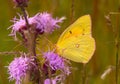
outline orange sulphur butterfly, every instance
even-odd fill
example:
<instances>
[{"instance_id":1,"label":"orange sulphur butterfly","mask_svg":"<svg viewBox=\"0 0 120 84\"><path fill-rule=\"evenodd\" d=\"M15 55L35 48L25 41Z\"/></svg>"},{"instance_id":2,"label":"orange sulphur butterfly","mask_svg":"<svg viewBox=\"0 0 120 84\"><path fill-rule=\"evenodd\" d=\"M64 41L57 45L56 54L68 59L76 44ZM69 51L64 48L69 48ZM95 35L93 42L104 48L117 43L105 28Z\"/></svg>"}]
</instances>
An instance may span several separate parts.
<instances>
[{"instance_id":1,"label":"orange sulphur butterfly","mask_svg":"<svg viewBox=\"0 0 120 84\"><path fill-rule=\"evenodd\" d=\"M76 62L87 63L91 58L95 50L95 41L93 37L92 38L91 25L91 20L90 15L85 15L79 18L62 33L56 45L57 47L57 48L56 52L61 56L72 61Z\"/></svg>"}]
</instances>

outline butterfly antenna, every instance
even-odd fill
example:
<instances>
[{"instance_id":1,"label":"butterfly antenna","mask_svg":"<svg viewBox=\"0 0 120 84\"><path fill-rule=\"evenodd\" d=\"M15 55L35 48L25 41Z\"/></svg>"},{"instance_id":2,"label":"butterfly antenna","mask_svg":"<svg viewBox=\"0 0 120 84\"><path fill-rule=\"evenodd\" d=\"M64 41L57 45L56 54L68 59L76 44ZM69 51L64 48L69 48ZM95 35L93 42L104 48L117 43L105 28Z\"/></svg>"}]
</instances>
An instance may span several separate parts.
<instances>
[{"instance_id":1,"label":"butterfly antenna","mask_svg":"<svg viewBox=\"0 0 120 84\"><path fill-rule=\"evenodd\" d=\"M15 47L14 46L12 50L14 50L23 44L21 43L17 44Z\"/></svg>"},{"instance_id":2,"label":"butterfly antenna","mask_svg":"<svg viewBox=\"0 0 120 84\"><path fill-rule=\"evenodd\" d=\"M53 44L48 38L44 36L44 39L50 43L50 45L54 45Z\"/></svg>"},{"instance_id":3,"label":"butterfly antenna","mask_svg":"<svg viewBox=\"0 0 120 84\"><path fill-rule=\"evenodd\" d=\"M40 55L44 54L43 53L43 51L38 47L36 47L39 52L43 54L39 54Z\"/></svg>"}]
</instances>

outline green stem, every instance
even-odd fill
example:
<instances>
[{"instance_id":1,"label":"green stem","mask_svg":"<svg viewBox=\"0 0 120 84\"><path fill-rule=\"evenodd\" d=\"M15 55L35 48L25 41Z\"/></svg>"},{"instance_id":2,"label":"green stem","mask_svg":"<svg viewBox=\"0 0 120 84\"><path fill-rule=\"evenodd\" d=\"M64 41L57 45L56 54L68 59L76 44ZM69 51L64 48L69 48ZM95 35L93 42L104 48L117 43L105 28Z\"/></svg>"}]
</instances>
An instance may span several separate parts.
<instances>
[{"instance_id":1,"label":"green stem","mask_svg":"<svg viewBox=\"0 0 120 84\"><path fill-rule=\"evenodd\" d=\"M116 84L118 84L118 80L119 68L119 44L118 40L119 38L119 34L117 34L116 37L116 75L115 76L116 80Z\"/></svg>"},{"instance_id":2,"label":"green stem","mask_svg":"<svg viewBox=\"0 0 120 84\"><path fill-rule=\"evenodd\" d=\"M73 23L74 19L74 13L75 13L74 9L74 5L75 1L73 0L71 2L71 23Z\"/></svg>"},{"instance_id":3,"label":"green stem","mask_svg":"<svg viewBox=\"0 0 120 84\"><path fill-rule=\"evenodd\" d=\"M82 84L86 84L86 64L83 64L83 68L82 79Z\"/></svg>"},{"instance_id":4,"label":"green stem","mask_svg":"<svg viewBox=\"0 0 120 84\"><path fill-rule=\"evenodd\" d=\"M116 22L117 23L116 26L117 24L116 36L115 35L116 39L116 84L118 84L119 74L119 30L120 32L118 25L119 27L119 18L120 18L118 14Z\"/></svg>"},{"instance_id":5,"label":"green stem","mask_svg":"<svg viewBox=\"0 0 120 84\"><path fill-rule=\"evenodd\" d=\"M118 56L119 58L118 53L118 48L117 46L116 58L116 84L118 84L118 72L119 74L118 70L119 71L118 69L119 65L118 67L119 63L118 65L119 61Z\"/></svg>"},{"instance_id":6,"label":"green stem","mask_svg":"<svg viewBox=\"0 0 120 84\"><path fill-rule=\"evenodd\" d=\"M118 84L118 79L119 69L118 71L119 67L119 45L118 41L119 37L117 33L116 38L116 42L115 40L116 48L116 72L115 76L116 80L116 84Z\"/></svg>"}]
</instances>

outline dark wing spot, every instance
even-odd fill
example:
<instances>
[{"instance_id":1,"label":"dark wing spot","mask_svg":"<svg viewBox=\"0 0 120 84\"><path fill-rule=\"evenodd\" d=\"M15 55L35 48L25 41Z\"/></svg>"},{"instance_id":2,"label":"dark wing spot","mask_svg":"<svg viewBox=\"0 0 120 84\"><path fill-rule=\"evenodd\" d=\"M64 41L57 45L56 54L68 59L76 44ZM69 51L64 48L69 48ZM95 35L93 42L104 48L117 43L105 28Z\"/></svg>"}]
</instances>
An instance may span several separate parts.
<instances>
[{"instance_id":1,"label":"dark wing spot","mask_svg":"<svg viewBox=\"0 0 120 84\"><path fill-rule=\"evenodd\" d=\"M83 32L82 35L85 35Z\"/></svg>"},{"instance_id":2,"label":"dark wing spot","mask_svg":"<svg viewBox=\"0 0 120 84\"><path fill-rule=\"evenodd\" d=\"M85 30L85 29L83 29L83 31L82 35L86 35L84 34Z\"/></svg>"},{"instance_id":3,"label":"dark wing spot","mask_svg":"<svg viewBox=\"0 0 120 84\"><path fill-rule=\"evenodd\" d=\"M86 29L83 29L83 33L85 30Z\"/></svg>"},{"instance_id":4,"label":"dark wing spot","mask_svg":"<svg viewBox=\"0 0 120 84\"><path fill-rule=\"evenodd\" d=\"M69 31L70 34L72 34L72 31Z\"/></svg>"}]
</instances>

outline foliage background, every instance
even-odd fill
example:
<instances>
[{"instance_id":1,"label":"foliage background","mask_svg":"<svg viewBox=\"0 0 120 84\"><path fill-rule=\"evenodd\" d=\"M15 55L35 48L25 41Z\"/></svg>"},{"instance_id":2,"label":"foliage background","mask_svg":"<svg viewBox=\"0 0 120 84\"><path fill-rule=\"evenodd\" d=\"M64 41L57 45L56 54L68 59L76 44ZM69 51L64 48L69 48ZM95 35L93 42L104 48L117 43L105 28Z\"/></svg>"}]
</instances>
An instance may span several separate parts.
<instances>
[{"instance_id":1,"label":"foliage background","mask_svg":"<svg viewBox=\"0 0 120 84\"><path fill-rule=\"evenodd\" d=\"M120 13L120 0L35 0L30 0L29 5L27 9L29 13L29 16L32 16L38 12L41 12L46 11L52 13L54 17L58 16L59 17L64 16L67 18L63 24L61 25L61 29L58 30L48 37L54 43L56 42L60 35L64 30L67 27L75 20L81 16L86 14L90 14L92 18L92 32L94 39L95 37L96 45L96 50L94 56L86 66L85 70L82 63L72 63L72 64L75 69L71 75L67 79L66 84L84 84L82 81L84 80L83 76L83 72L87 71L86 72L86 84L116 84L115 81L115 69L114 69L106 76L104 80L100 78L104 71L110 66L111 66L115 67L116 63L116 51L118 50L119 53L119 49L116 48L115 41L116 40L114 35L119 33L120 23L120 14L111 14L110 19L106 19L105 16L112 12L116 13ZM19 9L15 9L12 0L0 0L0 52L19 50L22 50L23 48L22 46L18 46L18 43L16 42L10 37L8 35L11 31L6 29L13 24L9 21L15 16L17 16L17 12L21 11ZM8 77L7 70L6 66L13 60L14 56L12 55L4 55L0 54L0 84L14 84L14 82L9 82ZM74 15L72 15L72 6L74 10ZM120 84L120 76L118 80ZM72 1L75 3L73 5ZM119 73L118 76L120 75Z\"/></svg>"}]
</instances>

